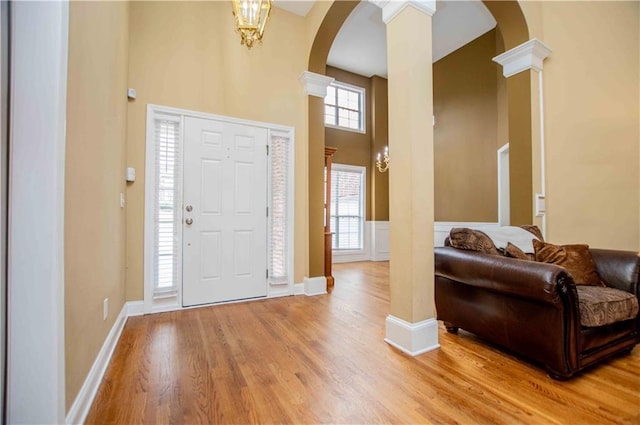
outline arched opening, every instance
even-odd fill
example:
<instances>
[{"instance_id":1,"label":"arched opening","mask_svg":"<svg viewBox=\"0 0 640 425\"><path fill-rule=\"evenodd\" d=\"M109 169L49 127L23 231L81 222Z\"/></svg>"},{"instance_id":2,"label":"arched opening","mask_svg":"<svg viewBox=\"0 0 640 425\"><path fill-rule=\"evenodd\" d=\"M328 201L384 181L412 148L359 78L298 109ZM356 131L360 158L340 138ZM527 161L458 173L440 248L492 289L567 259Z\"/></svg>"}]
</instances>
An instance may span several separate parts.
<instances>
[{"instance_id":1,"label":"arched opening","mask_svg":"<svg viewBox=\"0 0 640 425\"><path fill-rule=\"evenodd\" d=\"M506 83L508 110L508 138L510 145L509 167L510 209L511 223L515 225L532 223L532 180L531 77L530 72L523 72L509 78ZM323 98L309 96L309 276L322 276L324 263L323 250L323 151L325 143ZM316 34L309 58L309 71L324 75L326 71L327 58L335 37L346 19L360 1L336 1L330 7ZM484 4L494 17L506 51L528 40L529 34L525 18L517 1L498 2L485 0Z\"/></svg>"}]
</instances>

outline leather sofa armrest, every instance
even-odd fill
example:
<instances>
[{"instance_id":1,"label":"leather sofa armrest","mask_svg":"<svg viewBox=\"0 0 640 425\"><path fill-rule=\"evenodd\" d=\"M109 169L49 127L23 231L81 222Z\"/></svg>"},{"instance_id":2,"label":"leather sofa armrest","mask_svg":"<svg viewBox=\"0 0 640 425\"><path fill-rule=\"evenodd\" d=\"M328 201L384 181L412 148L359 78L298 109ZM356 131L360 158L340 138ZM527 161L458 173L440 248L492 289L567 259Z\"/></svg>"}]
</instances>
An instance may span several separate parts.
<instances>
[{"instance_id":1,"label":"leather sofa armrest","mask_svg":"<svg viewBox=\"0 0 640 425\"><path fill-rule=\"evenodd\" d=\"M640 298L640 256L637 252L600 249L589 249L592 255L597 268L598 273L607 286L626 291L634 294Z\"/></svg>"},{"instance_id":2,"label":"leather sofa armrest","mask_svg":"<svg viewBox=\"0 0 640 425\"><path fill-rule=\"evenodd\" d=\"M561 309L566 301L568 293L572 293L575 300L575 286L571 291L569 286L574 286L572 279L562 267L553 265L509 258L446 247L436 247L435 252L435 275L472 286L484 288L488 290L552 304Z\"/></svg>"}]
</instances>

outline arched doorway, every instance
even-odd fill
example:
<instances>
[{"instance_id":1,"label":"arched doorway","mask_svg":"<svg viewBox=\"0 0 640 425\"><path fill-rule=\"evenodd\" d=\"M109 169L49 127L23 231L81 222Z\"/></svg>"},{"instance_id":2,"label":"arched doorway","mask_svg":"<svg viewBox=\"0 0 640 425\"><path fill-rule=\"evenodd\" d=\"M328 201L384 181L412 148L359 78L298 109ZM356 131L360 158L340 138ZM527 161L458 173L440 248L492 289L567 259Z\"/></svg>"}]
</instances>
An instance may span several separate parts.
<instances>
[{"instance_id":1,"label":"arched doorway","mask_svg":"<svg viewBox=\"0 0 640 425\"><path fill-rule=\"evenodd\" d=\"M532 160L531 149L532 143L531 72L523 72L507 79L508 119L510 150L510 212L512 224L528 224L532 222ZM323 250L323 153L325 141L323 113L324 107L322 97L309 97L309 276L322 276L324 263ZM330 7L316 34L310 53L308 68L310 72L325 75L326 63L330 48L337 33L348 16L357 5L359 1L336 1ZM488 1L484 3L493 15L504 41L506 51L529 40L529 33L525 18L517 1L497 2ZM433 258L433 244L419 254L426 258ZM394 299L400 292L392 288L391 294L392 311L393 315ZM433 301L433 293L426 284L425 289ZM419 319L414 318L403 319L411 324ZM432 271L429 279L433 280ZM401 298L407 298L405 293Z\"/></svg>"}]
</instances>

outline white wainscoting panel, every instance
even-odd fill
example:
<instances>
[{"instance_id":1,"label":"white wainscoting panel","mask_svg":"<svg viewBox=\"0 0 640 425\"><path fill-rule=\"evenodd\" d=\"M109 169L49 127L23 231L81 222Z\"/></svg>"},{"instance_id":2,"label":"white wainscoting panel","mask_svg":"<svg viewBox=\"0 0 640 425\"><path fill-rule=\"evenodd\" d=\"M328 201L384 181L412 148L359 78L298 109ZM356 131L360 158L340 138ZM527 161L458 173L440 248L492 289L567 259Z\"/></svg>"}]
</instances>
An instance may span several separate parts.
<instances>
[{"instance_id":1,"label":"white wainscoting panel","mask_svg":"<svg viewBox=\"0 0 640 425\"><path fill-rule=\"evenodd\" d=\"M341 263L365 261L389 261L389 221L368 221L365 223L364 236L364 249L360 251L346 251L342 252L336 251L333 252L333 263ZM434 246L443 246L445 238L448 236L451 229L457 227L466 227L476 229L498 227L501 225L496 222L434 222Z\"/></svg>"},{"instance_id":2,"label":"white wainscoting panel","mask_svg":"<svg viewBox=\"0 0 640 425\"><path fill-rule=\"evenodd\" d=\"M371 261L389 261L389 221L372 221L371 224L371 255L370 257Z\"/></svg>"},{"instance_id":3,"label":"white wainscoting panel","mask_svg":"<svg viewBox=\"0 0 640 425\"><path fill-rule=\"evenodd\" d=\"M434 222L434 246L444 246L444 242L446 238L449 234L452 228L461 227L465 227L470 228L477 229L496 227L500 227L499 223L495 222Z\"/></svg>"}]
</instances>

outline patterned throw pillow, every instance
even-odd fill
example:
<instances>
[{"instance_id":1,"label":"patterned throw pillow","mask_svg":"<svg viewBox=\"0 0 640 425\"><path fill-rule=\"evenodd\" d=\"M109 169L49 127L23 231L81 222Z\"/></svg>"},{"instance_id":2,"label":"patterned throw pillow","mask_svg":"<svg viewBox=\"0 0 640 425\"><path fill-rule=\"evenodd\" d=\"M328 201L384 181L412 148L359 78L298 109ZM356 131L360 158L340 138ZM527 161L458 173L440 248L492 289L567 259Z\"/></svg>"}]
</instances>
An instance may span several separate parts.
<instances>
[{"instance_id":1,"label":"patterned throw pillow","mask_svg":"<svg viewBox=\"0 0 640 425\"><path fill-rule=\"evenodd\" d=\"M504 253L506 257L514 258L518 259L534 261L535 259L534 255L525 253L521 249L509 242L506 247Z\"/></svg>"},{"instance_id":2,"label":"patterned throw pillow","mask_svg":"<svg viewBox=\"0 0 640 425\"><path fill-rule=\"evenodd\" d=\"M558 265L564 267L572 276L576 285L605 286L597 272L595 263L589 250L588 245L581 244L573 245L565 245L561 246L543 242L534 239L533 243L535 251L535 261Z\"/></svg>"},{"instance_id":3,"label":"patterned throw pillow","mask_svg":"<svg viewBox=\"0 0 640 425\"><path fill-rule=\"evenodd\" d=\"M488 254L501 255L500 251L495 246L490 238L484 233L478 230L466 228L452 228L449 235L449 242L452 247L460 249L476 251Z\"/></svg>"},{"instance_id":4,"label":"patterned throw pillow","mask_svg":"<svg viewBox=\"0 0 640 425\"><path fill-rule=\"evenodd\" d=\"M531 233L539 239L539 240L544 242L544 239L540 230L536 225L522 225L521 228Z\"/></svg>"}]
</instances>

